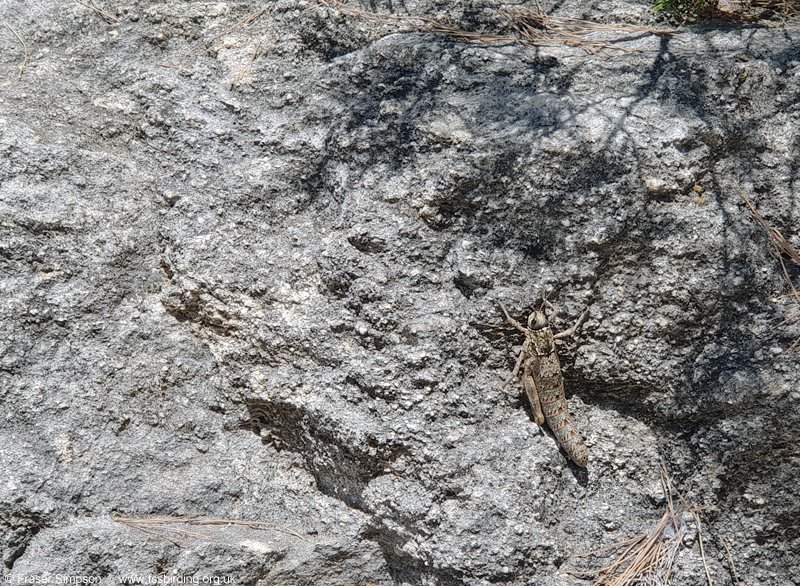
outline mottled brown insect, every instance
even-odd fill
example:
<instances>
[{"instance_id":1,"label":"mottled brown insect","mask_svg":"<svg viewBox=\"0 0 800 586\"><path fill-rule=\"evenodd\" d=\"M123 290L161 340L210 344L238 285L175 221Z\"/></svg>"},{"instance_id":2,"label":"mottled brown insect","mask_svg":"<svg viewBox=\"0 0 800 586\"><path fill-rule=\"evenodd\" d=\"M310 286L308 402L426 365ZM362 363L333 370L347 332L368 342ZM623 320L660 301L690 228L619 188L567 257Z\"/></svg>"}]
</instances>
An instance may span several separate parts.
<instances>
[{"instance_id":1,"label":"mottled brown insect","mask_svg":"<svg viewBox=\"0 0 800 586\"><path fill-rule=\"evenodd\" d=\"M526 328L510 316L503 304L498 302L509 323L525 335L525 340L511 376L505 383L504 387L519 375L532 408L535 422L541 426L546 421L570 459L580 466L585 467L588 462L588 451L579 433L568 414L559 360L556 352L554 340L571 335L584 318L585 312L575 325L567 331L554 335L550 327L548 319L543 310L533 310L528 319Z\"/></svg>"}]
</instances>

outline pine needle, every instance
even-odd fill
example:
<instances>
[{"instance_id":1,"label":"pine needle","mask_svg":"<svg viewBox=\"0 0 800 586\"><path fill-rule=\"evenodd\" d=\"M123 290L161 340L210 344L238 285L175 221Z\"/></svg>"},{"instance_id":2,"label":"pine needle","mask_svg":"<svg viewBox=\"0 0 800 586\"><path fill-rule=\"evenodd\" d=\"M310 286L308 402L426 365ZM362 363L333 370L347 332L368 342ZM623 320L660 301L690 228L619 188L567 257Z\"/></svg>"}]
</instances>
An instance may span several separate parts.
<instances>
[{"instance_id":1,"label":"pine needle","mask_svg":"<svg viewBox=\"0 0 800 586\"><path fill-rule=\"evenodd\" d=\"M606 551L618 552L612 562L601 568L594 570L588 569L572 570L568 572L577 576L596 576L592 586L665 586L669 584L670 576L688 529L685 517L690 515L696 526L701 556L708 586L713 586L707 566L701 534L701 525L697 507L687 503L683 496L674 486L663 466L659 465L660 480L668 508L654 529L648 534L640 534L629 539L616 542L601 548L574 556L575 558ZM679 502L673 502L673 494L677 495Z\"/></svg>"},{"instance_id":2,"label":"pine needle","mask_svg":"<svg viewBox=\"0 0 800 586\"><path fill-rule=\"evenodd\" d=\"M119 20L114 16L106 11L101 9L95 5L93 1L91 5L81 1L82 0L74 0L78 3L92 10L102 19L107 23L113 22L117 22Z\"/></svg>"},{"instance_id":3,"label":"pine needle","mask_svg":"<svg viewBox=\"0 0 800 586\"><path fill-rule=\"evenodd\" d=\"M549 17L538 4L536 11L523 8L508 8L499 10L499 14L506 19L516 34L496 34L468 31L443 23L424 15L410 15L382 14L364 11L346 4L340 0L321 0L310 9L329 8L348 13L363 19L384 23L401 22L409 23L417 30L430 30L463 39L484 42L493 42L502 41L538 45L565 45L579 47L591 53L595 53L603 49L613 49L623 51L633 51L612 42L591 39L586 36L598 31L646 32L651 34L674 35L675 31L654 29L642 26L624 24L608 25L574 19L566 19Z\"/></svg>"},{"instance_id":4,"label":"pine needle","mask_svg":"<svg viewBox=\"0 0 800 586\"><path fill-rule=\"evenodd\" d=\"M790 297L794 298L796 305L783 314L782 319L778 326L794 321L800 317L800 294L795 287L788 273L784 260L784 256L800 267L800 254L789 243L778 230L768 224L753 206L735 181L731 181L731 185L736 189L747 206L751 215L757 224L766 232L772 248L771 252L777 259L781 266L783 276L791 291ZM800 343L799 336L786 351L791 353Z\"/></svg>"},{"instance_id":5,"label":"pine needle","mask_svg":"<svg viewBox=\"0 0 800 586\"><path fill-rule=\"evenodd\" d=\"M291 534L301 540L306 541L303 536L289 528L279 524L255 520L245 520L218 518L207 519L201 518L197 515L181 515L183 516L165 517L137 518L114 516L112 520L148 534L168 540L178 544L186 544L192 539L208 537L208 534L186 529L183 525L205 526L224 525L243 525L255 528L271 528Z\"/></svg>"},{"instance_id":6,"label":"pine needle","mask_svg":"<svg viewBox=\"0 0 800 586\"><path fill-rule=\"evenodd\" d=\"M25 66L29 59L29 55L26 44L23 39L8 23L4 21L4 25L13 33L22 45L24 50L24 59L22 63L18 66L18 80L20 79L23 72Z\"/></svg>"},{"instance_id":7,"label":"pine needle","mask_svg":"<svg viewBox=\"0 0 800 586\"><path fill-rule=\"evenodd\" d=\"M190 48L184 55L185 58L190 55L199 48L207 44L213 45L213 42L220 37L227 34L235 31L243 27L263 14L264 9L253 12L229 28L208 39L201 41Z\"/></svg>"}]
</instances>

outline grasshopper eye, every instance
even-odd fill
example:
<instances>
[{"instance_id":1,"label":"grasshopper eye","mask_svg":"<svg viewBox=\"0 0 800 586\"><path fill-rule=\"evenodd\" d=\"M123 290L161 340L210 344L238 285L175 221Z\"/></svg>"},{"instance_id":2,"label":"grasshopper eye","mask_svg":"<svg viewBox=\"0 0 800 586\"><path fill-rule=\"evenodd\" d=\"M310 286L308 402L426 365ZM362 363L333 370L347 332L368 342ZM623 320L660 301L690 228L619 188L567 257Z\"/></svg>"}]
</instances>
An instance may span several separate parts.
<instances>
[{"instance_id":1,"label":"grasshopper eye","mask_svg":"<svg viewBox=\"0 0 800 586\"><path fill-rule=\"evenodd\" d=\"M528 319L528 329L533 330L540 330L545 328L549 326L548 320L545 314L541 311L535 310L530 315Z\"/></svg>"}]
</instances>

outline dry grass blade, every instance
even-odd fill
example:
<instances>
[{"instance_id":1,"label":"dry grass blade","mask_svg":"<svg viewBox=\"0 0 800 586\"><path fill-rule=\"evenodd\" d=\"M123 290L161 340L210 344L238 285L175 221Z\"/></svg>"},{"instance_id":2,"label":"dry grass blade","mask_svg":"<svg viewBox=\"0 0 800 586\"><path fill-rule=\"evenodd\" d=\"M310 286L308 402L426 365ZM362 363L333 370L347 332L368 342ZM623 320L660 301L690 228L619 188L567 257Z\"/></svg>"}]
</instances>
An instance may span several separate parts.
<instances>
[{"instance_id":1,"label":"dry grass blade","mask_svg":"<svg viewBox=\"0 0 800 586\"><path fill-rule=\"evenodd\" d=\"M786 311L778 318L782 320L775 326L777 327L800 319L800 302L798 304ZM787 352L792 352L800 343L800 336L788 347ZM780 296L780 298L797 298L797 292L793 290L793 294Z\"/></svg>"},{"instance_id":2,"label":"dry grass blade","mask_svg":"<svg viewBox=\"0 0 800 586\"><path fill-rule=\"evenodd\" d=\"M229 89L232 89L246 74L249 70L253 61L255 60L259 52L262 40L259 40L253 53L251 57L247 62L237 73L232 81L231 81Z\"/></svg>"},{"instance_id":3,"label":"dry grass blade","mask_svg":"<svg viewBox=\"0 0 800 586\"><path fill-rule=\"evenodd\" d=\"M712 586L712 582L706 561L703 542L702 538L701 521L699 516L697 507L686 502L685 498L673 485L663 466L659 464L660 474L661 472L662 483L666 481L669 492L674 491L679 498L684 509L691 514L696 526L698 543L701 555L702 562L707 580L708 586Z\"/></svg>"},{"instance_id":4,"label":"dry grass blade","mask_svg":"<svg viewBox=\"0 0 800 586\"><path fill-rule=\"evenodd\" d=\"M784 254L800 267L800 255L785 239L778 230L768 225L761 215L754 208L736 182L730 182L739 193L744 202L748 207L751 214L756 221L767 233L774 250L774 253L779 259L781 254Z\"/></svg>"},{"instance_id":5,"label":"dry grass blade","mask_svg":"<svg viewBox=\"0 0 800 586\"><path fill-rule=\"evenodd\" d=\"M106 22L112 21L113 22L117 22L118 20L116 17L94 5L93 1L91 5L81 1L82 0L74 0L78 3L86 7L91 9Z\"/></svg>"},{"instance_id":6,"label":"dry grass blade","mask_svg":"<svg viewBox=\"0 0 800 586\"><path fill-rule=\"evenodd\" d=\"M196 525L243 525L253 527L268 527L283 531L292 535L303 541L306 539L300 534L286 527L279 524L263 521L243 520L221 519L193 519L188 523Z\"/></svg>"},{"instance_id":7,"label":"dry grass blade","mask_svg":"<svg viewBox=\"0 0 800 586\"><path fill-rule=\"evenodd\" d=\"M701 555L708 585L712 584L705 557L701 536L700 521L696 507L689 505L672 483L663 466L659 465L660 478L668 508L654 529L648 534L641 534L627 540L617 542L599 549L573 557L581 557L605 551L617 552L613 561L601 568L594 570L570 570L571 574L584 576L595 575L594 586L652 586L669 584L669 578L688 529L685 517L690 515L696 526ZM673 494L677 495L680 502L676 504L673 500Z\"/></svg>"},{"instance_id":8,"label":"dry grass blade","mask_svg":"<svg viewBox=\"0 0 800 586\"><path fill-rule=\"evenodd\" d=\"M187 522L194 517L188 516L177 516L179 517L155 518L142 518L112 517L112 520L148 534L181 544L188 543L190 539L206 537L204 533L194 532L176 525Z\"/></svg>"},{"instance_id":9,"label":"dry grass blade","mask_svg":"<svg viewBox=\"0 0 800 586\"><path fill-rule=\"evenodd\" d=\"M223 39L211 45L207 48L201 52L197 54L198 57L206 54L216 50L223 45L224 45L225 41L224 39Z\"/></svg>"},{"instance_id":10,"label":"dry grass blade","mask_svg":"<svg viewBox=\"0 0 800 586\"><path fill-rule=\"evenodd\" d=\"M800 3L796 0L717 0L716 12L722 13L720 16L743 21L759 21L765 18L772 18L778 15L785 26L787 20L796 19L791 15L796 15L800 10Z\"/></svg>"},{"instance_id":11,"label":"dry grass blade","mask_svg":"<svg viewBox=\"0 0 800 586\"><path fill-rule=\"evenodd\" d=\"M262 57L268 53L271 48L277 44L277 40L272 43L262 51L260 51L262 40L259 40L253 53L249 60L237 73L231 83L229 89L232 89L234 85L238 84L241 80L249 71L253 63L258 57Z\"/></svg>"},{"instance_id":12,"label":"dry grass blade","mask_svg":"<svg viewBox=\"0 0 800 586\"><path fill-rule=\"evenodd\" d=\"M573 558L583 557L614 549L620 548L624 546L633 547L646 537L644 534L640 534L631 538L619 540L608 545L594 550L574 555ZM576 571L570 573L577 573L593 574L597 573L597 570Z\"/></svg>"},{"instance_id":13,"label":"dry grass blade","mask_svg":"<svg viewBox=\"0 0 800 586\"><path fill-rule=\"evenodd\" d=\"M20 79L24 69L24 67L29 59L29 55L26 44L22 38L8 23L4 21L4 25L12 32L23 46L25 56L23 62L18 67L19 71L18 76L18 80Z\"/></svg>"},{"instance_id":14,"label":"dry grass blade","mask_svg":"<svg viewBox=\"0 0 800 586\"><path fill-rule=\"evenodd\" d=\"M151 535L181 544L188 543L190 539L208 537L207 534L187 529L180 525L243 525L254 528L267 527L288 533L301 540L306 541L303 536L287 527L275 523L253 520L221 519L203 519L196 515L183 515L185 516L141 518L112 517L112 520Z\"/></svg>"},{"instance_id":15,"label":"dry grass blade","mask_svg":"<svg viewBox=\"0 0 800 586\"><path fill-rule=\"evenodd\" d=\"M783 275L791 291L790 297L794 298L796 304L786 312L778 326L788 323L800 318L800 294L795 287L788 273L784 260L784 256L800 267L800 254L788 242L777 229L770 226L753 206L737 183L732 180L731 185L736 189L747 206L752 217L766 233L772 247L772 253L778 260L781 266ZM786 351L791 353L800 343L799 336Z\"/></svg>"},{"instance_id":16,"label":"dry grass blade","mask_svg":"<svg viewBox=\"0 0 800 586\"><path fill-rule=\"evenodd\" d=\"M585 38L589 34L601 31L620 32L644 32L649 34L668 35L676 35L676 31L656 29L639 25L617 24L609 25L576 19L551 17L547 15L537 1L537 9L533 10L526 8L508 8L501 10L501 14L507 19L511 27L517 32L521 39L537 44L552 43L560 42L570 46L581 46L587 50L594 49L612 49L630 51L611 42Z\"/></svg>"},{"instance_id":17,"label":"dry grass blade","mask_svg":"<svg viewBox=\"0 0 800 586\"><path fill-rule=\"evenodd\" d=\"M220 37L235 31L243 27L257 18L264 13L264 9L253 12L232 26L208 39L202 41L196 44L186 51L184 57L188 56L201 47L207 44L213 44L214 41Z\"/></svg>"},{"instance_id":18,"label":"dry grass blade","mask_svg":"<svg viewBox=\"0 0 800 586\"><path fill-rule=\"evenodd\" d=\"M717 534L718 539L722 544L726 552L730 567L732 575L737 586L741 583L740 582L736 569L736 568L727 543L722 537Z\"/></svg>"}]
</instances>

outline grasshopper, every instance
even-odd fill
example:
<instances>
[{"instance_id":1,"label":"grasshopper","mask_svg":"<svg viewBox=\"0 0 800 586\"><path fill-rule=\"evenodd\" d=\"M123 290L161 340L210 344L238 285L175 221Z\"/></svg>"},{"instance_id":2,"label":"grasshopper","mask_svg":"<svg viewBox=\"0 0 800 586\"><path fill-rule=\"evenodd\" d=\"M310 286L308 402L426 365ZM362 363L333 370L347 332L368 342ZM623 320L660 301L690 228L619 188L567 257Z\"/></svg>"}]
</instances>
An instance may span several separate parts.
<instances>
[{"instance_id":1,"label":"grasshopper","mask_svg":"<svg viewBox=\"0 0 800 586\"><path fill-rule=\"evenodd\" d=\"M585 311L573 327L554 336L544 311L545 301L540 310L534 309L528 318L526 328L510 316L502 303L498 302L509 323L526 336L511 376L504 384L503 388L521 373L523 387L531 405L535 422L542 426L546 420L558 441L573 462L582 467L586 467L588 462L588 451L578 431L568 415L563 380L554 340L572 335L586 316Z\"/></svg>"}]
</instances>

